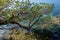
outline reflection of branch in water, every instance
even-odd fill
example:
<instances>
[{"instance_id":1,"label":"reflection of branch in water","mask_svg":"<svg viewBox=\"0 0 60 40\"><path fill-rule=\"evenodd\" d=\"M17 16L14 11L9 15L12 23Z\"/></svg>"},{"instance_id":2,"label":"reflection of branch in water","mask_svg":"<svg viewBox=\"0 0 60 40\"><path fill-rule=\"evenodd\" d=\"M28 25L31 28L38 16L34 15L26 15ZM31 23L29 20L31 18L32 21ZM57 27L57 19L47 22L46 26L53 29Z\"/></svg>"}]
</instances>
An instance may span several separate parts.
<instances>
[{"instance_id":1,"label":"reflection of branch in water","mask_svg":"<svg viewBox=\"0 0 60 40\"><path fill-rule=\"evenodd\" d=\"M29 26L29 28L33 28L31 27L36 24L39 20L39 18L43 15L40 15L36 20L31 22Z\"/></svg>"}]
</instances>

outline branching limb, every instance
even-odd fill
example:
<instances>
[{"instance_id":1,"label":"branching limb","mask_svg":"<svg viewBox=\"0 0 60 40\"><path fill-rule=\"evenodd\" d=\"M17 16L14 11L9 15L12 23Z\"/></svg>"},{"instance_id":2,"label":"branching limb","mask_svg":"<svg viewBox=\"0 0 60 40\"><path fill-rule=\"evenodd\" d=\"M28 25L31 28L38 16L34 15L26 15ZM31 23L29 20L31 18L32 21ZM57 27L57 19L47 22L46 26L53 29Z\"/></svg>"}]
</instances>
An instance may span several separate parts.
<instances>
[{"instance_id":1,"label":"branching limb","mask_svg":"<svg viewBox=\"0 0 60 40\"><path fill-rule=\"evenodd\" d=\"M30 25L29 28L33 28L31 27L36 24L39 20L39 18L43 15L40 15L35 21L31 21L29 25Z\"/></svg>"}]
</instances>

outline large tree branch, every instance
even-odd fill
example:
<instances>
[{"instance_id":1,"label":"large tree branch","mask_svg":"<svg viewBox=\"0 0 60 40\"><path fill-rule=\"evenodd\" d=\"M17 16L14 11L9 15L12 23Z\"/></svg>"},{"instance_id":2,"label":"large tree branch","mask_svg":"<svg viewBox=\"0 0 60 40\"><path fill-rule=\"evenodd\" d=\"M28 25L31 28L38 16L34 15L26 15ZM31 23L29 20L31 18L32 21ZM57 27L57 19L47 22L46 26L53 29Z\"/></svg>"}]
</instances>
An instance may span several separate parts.
<instances>
[{"instance_id":1,"label":"large tree branch","mask_svg":"<svg viewBox=\"0 0 60 40\"><path fill-rule=\"evenodd\" d=\"M33 20L30 24L29 28L33 28L31 27L36 24L39 20L42 15L40 15L35 21Z\"/></svg>"},{"instance_id":2,"label":"large tree branch","mask_svg":"<svg viewBox=\"0 0 60 40\"><path fill-rule=\"evenodd\" d=\"M9 19L10 21L10 23L19 25L20 28L23 28L29 30L29 28L20 24L21 23L17 21L13 18L15 17L13 16Z\"/></svg>"},{"instance_id":3,"label":"large tree branch","mask_svg":"<svg viewBox=\"0 0 60 40\"><path fill-rule=\"evenodd\" d=\"M24 29L29 30L29 28L20 24L19 22L15 21L16 20L12 17L11 19L7 20L0 20L0 25L1 25L9 23L15 24L19 25L19 27ZM8 21L9 21L9 22L8 23Z\"/></svg>"}]
</instances>

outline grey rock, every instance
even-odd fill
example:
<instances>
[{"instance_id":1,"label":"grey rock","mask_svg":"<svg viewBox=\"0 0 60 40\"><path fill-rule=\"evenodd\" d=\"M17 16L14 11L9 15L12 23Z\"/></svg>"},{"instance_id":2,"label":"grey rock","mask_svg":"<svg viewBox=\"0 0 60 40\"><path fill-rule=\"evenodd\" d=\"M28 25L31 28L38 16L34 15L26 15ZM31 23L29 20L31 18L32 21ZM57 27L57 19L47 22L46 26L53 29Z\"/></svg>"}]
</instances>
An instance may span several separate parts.
<instances>
[{"instance_id":1,"label":"grey rock","mask_svg":"<svg viewBox=\"0 0 60 40\"><path fill-rule=\"evenodd\" d=\"M18 29L20 27L16 24L8 24L4 25L0 25L0 29L8 29L9 30L13 28L14 29Z\"/></svg>"},{"instance_id":2,"label":"grey rock","mask_svg":"<svg viewBox=\"0 0 60 40\"><path fill-rule=\"evenodd\" d=\"M0 28L0 40L4 39L4 38L6 35L11 33L11 31L9 30L3 29L2 31Z\"/></svg>"},{"instance_id":3,"label":"grey rock","mask_svg":"<svg viewBox=\"0 0 60 40\"><path fill-rule=\"evenodd\" d=\"M16 24L12 24L8 23L10 24L0 25L0 40L3 40L4 38L7 34L11 34L11 29L20 29L18 25Z\"/></svg>"}]
</instances>

